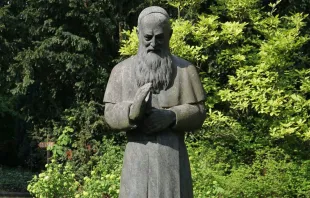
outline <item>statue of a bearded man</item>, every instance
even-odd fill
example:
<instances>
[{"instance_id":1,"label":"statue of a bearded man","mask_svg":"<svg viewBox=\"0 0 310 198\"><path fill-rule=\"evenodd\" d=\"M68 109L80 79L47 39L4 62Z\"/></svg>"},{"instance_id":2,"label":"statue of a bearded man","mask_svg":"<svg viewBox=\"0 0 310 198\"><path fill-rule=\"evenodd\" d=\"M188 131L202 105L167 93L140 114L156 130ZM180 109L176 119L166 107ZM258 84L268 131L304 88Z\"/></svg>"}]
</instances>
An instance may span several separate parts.
<instances>
[{"instance_id":1,"label":"statue of a bearded man","mask_svg":"<svg viewBox=\"0 0 310 198\"><path fill-rule=\"evenodd\" d=\"M140 13L138 20L138 29L139 45L138 54L123 61L115 66L112 71L109 79L104 98L105 106L105 120L112 128L126 131L128 142L126 146L121 179L120 198L193 198L193 192L189 161L184 139L184 132L199 129L202 125L206 114L204 106L205 94L196 69L191 63L170 53L169 42L172 32L167 12L161 7L152 6L145 9Z\"/></svg>"}]
</instances>

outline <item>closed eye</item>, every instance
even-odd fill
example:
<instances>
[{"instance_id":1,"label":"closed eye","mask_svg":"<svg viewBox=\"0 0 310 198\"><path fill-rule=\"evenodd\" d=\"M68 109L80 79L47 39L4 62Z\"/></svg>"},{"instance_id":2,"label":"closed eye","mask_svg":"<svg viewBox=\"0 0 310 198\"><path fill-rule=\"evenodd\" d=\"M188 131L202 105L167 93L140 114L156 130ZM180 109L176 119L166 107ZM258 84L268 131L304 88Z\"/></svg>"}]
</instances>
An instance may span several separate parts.
<instances>
[{"instance_id":1,"label":"closed eye","mask_svg":"<svg viewBox=\"0 0 310 198\"><path fill-rule=\"evenodd\" d=\"M156 35L156 39L163 39L164 38L164 34L163 33L161 34Z\"/></svg>"},{"instance_id":2,"label":"closed eye","mask_svg":"<svg viewBox=\"0 0 310 198\"><path fill-rule=\"evenodd\" d=\"M149 41L153 38L152 37L151 35L147 35L143 37L145 37L145 40Z\"/></svg>"}]
</instances>

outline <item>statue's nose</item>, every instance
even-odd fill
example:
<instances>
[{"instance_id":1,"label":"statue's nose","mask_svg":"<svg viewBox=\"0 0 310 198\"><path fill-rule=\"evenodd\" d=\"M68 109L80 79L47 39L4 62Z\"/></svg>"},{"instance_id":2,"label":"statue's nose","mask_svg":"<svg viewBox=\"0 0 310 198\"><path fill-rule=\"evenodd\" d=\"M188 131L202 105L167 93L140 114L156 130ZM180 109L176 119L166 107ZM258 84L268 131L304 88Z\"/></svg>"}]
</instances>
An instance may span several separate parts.
<instances>
[{"instance_id":1,"label":"statue's nose","mask_svg":"<svg viewBox=\"0 0 310 198\"><path fill-rule=\"evenodd\" d=\"M153 48L154 47L156 46L156 42L155 37L153 37L150 44Z\"/></svg>"}]
</instances>

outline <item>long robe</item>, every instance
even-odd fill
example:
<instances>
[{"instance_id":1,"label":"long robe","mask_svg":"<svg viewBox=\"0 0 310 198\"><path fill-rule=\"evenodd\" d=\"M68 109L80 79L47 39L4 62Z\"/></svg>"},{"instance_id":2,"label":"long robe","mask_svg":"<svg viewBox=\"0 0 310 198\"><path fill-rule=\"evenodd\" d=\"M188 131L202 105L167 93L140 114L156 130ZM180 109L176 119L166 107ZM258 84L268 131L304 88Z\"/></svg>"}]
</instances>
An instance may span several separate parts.
<instances>
[{"instance_id":1,"label":"long robe","mask_svg":"<svg viewBox=\"0 0 310 198\"><path fill-rule=\"evenodd\" d=\"M135 82L135 76L134 69L136 56L125 60L114 67L111 73L106 90L104 98L105 105L105 117L106 121L112 128L126 131L128 141L125 151L121 180L120 198L193 198L193 192L189 161L184 139L184 132L194 130L200 128L205 118L205 111L203 103L205 99L205 94L195 67L183 59L172 56L173 73L172 82L167 90L162 90L157 94L152 94L151 103L151 108L166 109L172 110L176 115L176 121L175 125L160 132L148 135L142 132L144 127L137 123L132 123L129 119L129 111L138 88Z\"/></svg>"}]
</instances>

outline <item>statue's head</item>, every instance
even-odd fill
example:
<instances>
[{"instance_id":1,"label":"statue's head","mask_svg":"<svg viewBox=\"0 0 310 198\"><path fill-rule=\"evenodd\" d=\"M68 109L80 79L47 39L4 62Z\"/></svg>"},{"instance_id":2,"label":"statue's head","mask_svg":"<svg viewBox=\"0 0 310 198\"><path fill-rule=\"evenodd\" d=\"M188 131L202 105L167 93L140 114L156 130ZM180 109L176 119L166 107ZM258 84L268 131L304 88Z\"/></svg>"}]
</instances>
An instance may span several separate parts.
<instances>
[{"instance_id":1,"label":"statue's head","mask_svg":"<svg viewBox=\"0 0 310 198\"><path fill-rule=\"evenodd\" d=\"M137 32L139 39L139 47L137 56L136 73L136 78L138 87L142 86L147 83L152 82L153 92L157 93L161 90L167 89L170 84L172 76L173 69L172 68L172 61L170 52L169 47L169 41L172 35L172 31L169 20L169 15L163 8L154 6L144 9L140 14L138 20L138 27Z\"/></svg>"},{"instance_id":2,"label":"statue's head","mask_svg":"<svg viewBox=\"0 0 310 198\"><path fill-rule=\"evenodd\" d=\"M157 6L153 6L144 9L140 14L138 20L138 26L137 33L139 37L139 50L146 50L148 54L149 52L154 53L159 53L163 51L168 52L169 50L169 41L172 34L172 31L170 23L168 13L162 8Z\"/></svg>"}]
</instances>

